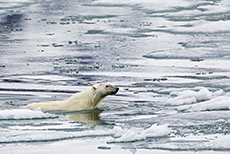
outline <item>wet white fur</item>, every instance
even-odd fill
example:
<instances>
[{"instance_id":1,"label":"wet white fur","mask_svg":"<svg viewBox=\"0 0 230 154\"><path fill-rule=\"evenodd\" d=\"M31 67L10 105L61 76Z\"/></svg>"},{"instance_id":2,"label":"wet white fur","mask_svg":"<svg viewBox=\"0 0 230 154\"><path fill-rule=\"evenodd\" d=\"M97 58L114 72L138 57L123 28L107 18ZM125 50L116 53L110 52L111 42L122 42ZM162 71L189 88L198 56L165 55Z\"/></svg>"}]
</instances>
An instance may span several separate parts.
<instances>
[{"instance_id":1,"label":"wet white fur","mask_svg":"<svg viewBox=\"0 0 230 154\"><path fill-rule=\"evenodd\" d=\"M41 108L41 110L58 110L69 111L84 110L93 109L97 107L104 98L108 95L112 95L116 93L117 91L117 87L112 86L105 83L100 83L102 84L95 85L81 92L77 93L76 93L66 100L61 101L45 102L35 103L29 104L25 107L32 109L37 108Z\"/></svg>"}]
</instances>

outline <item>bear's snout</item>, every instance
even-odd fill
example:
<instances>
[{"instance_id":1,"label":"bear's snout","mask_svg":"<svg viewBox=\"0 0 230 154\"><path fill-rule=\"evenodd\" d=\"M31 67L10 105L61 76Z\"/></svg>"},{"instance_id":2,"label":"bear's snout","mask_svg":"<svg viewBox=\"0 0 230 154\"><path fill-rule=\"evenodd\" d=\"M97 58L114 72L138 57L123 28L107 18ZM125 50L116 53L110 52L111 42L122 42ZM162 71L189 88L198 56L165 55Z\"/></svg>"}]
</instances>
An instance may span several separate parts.
<instances>
[{"instance_id":1,"label":"bear's snout","mask_svg":"<svg viewBox=\"0 0 230 154\"><path fill-rule=\"evenodd\" d=\"M116 87L115 91L113 91L115 92L111 94L116 94L119 90L120 89Z\"/></svg>"},{"instance_id":2,"label":"bear's snout","mask_svg":"<svg viewBox=\"0 0 230 154\"><path fill-rule=\"evenodd\" d=\"M113 89L110 94L111 95L115 95L119 90L119 88L115 87L113 87Z\"/></svg>"}]
</instances>

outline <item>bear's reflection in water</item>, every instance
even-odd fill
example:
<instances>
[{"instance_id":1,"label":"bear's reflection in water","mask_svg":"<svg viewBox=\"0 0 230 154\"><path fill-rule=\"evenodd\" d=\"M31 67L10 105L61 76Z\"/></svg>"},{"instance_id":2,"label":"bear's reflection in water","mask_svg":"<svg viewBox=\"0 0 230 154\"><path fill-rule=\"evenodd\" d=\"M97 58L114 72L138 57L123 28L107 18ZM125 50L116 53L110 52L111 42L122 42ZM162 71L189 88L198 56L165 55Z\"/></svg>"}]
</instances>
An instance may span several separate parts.
<instances>
[{"instance_id":1,"label":"bear's reflection in water","mask_svg":"<svg viewBox=\"0 0 230 154\"><path fill-rule=\"evenodd\" d=\"M93 110L89 110L79 111L75 112L67 113L67 117L68 117L70 121L83 122L87 127L91 127L99 125L108 125L105 120L102 120L100 115L104 110L95 109Z\"/></svg>"},{"instance_id":2,"label":"bear's reflection in water","mask_svg":"<svg viewBox=\"0 0 230 154\"><path fill-rule=\"evenodd\" d=\"M91 110L72 111L70 112L60 111L44 111L53 114L59 115L63 115L69 119L71 121L83 123L86 127L91 127L99 125L114 125L108 123L104 120L102 120L100 114L105 110L97 109L93 109Z\"/></svg>"}]
</instances>

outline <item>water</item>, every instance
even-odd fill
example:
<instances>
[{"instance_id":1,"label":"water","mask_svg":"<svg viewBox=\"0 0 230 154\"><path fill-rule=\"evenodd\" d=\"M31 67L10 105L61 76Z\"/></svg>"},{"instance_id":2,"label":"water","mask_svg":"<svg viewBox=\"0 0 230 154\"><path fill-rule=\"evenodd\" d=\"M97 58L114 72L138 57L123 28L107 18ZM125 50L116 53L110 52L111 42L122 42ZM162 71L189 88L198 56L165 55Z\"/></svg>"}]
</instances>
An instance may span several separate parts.
<instances>
[{"instance_id":1,"label":"water","mask_svg":"<svg viewBox=\"0 0 230 154\"><path fill-rule=\"evenodd\" d=\"M185 0L141 1L128 0L122 1L114 1L102 0L94 1L48 0L44 1L28 0L19 1L13 0L2 0L0 4L0 110L0 151L4 153L48 153L52 152L61 153L74 153L78 150L82 153L92 152L97 153L109 152L136 153L168 153L176 151L182 153L206 152L210 153L229 152L230 148L229 138L230 122L230 64L229 60L230 42L230 4L228 0L197 0L189 1ZM119 87L120 91L116 96L109 96L93 111L62 112L58 111L47 112L38 110L21 109L21 107L33 102L49 101L66 99L76 92L83 90L96 83L108 82Z\"/></svg>"}]
</instances>

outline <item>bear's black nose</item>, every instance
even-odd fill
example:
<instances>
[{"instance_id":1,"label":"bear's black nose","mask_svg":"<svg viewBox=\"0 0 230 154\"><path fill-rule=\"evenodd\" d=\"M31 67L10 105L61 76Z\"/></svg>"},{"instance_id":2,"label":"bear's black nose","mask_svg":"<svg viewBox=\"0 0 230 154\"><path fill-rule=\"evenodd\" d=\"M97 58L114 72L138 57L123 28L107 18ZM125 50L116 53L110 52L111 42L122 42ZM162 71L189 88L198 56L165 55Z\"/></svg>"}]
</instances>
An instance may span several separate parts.
<instances>
[{"instance_id":1,"label":"bear's black nose","mask_svg":"<svg viewBox=\"0 0 230 154\"><path fill-rule=\"evenodd\" d=\"M119 90L119 88L116 88L116 94Z\"/></svg>"}]
</instances>

